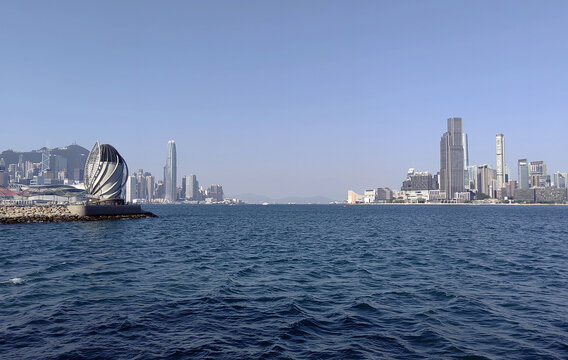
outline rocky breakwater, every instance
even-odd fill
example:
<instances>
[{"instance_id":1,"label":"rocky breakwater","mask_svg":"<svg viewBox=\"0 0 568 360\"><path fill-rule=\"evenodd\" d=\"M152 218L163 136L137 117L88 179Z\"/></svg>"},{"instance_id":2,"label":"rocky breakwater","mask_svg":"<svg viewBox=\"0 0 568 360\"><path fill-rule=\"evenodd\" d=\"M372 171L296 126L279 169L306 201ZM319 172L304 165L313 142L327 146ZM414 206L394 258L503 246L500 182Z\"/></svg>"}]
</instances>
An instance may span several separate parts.
<instances>
[{"instance_id":1,"label":"rocky breakwater","mask_svg":"<svg viewBox=\"0 0 568 360\"><path fill-rule=\"evenodd\" d=\"M109 215L93 216L85 216L75 215L70 212L67 206L59 205L45 205L37 206L0 206L0 224L13 223L48 222L88 221L92 221L118 219L130 219L150 217L155 217L153 213L146 212L138 214Z\"/></svg>"}]
</instances>

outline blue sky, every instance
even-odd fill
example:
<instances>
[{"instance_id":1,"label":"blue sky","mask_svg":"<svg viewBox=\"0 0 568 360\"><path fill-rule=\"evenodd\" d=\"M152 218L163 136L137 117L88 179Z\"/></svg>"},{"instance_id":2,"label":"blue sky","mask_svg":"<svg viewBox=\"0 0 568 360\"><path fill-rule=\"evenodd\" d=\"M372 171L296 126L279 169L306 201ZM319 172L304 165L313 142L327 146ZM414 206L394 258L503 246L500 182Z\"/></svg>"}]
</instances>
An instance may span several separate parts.
<instances>
[{"instance_id":1,"label":"blue sky","mask_svg":"<svg viewBox=\"0 0 568 360\"><path fill-rule=\"evenodd\" d=\"M115 145L133 169L143 168L161 178L168 139L177 141L179 175L195 173L203 184L222 183L228 194L257 193L274 197L320 195L343 200L348 189L360 190L381 186L399 187L408 169L439 171L439 141L449 116L462 116L469 139L471 163L495 164L495 134L502 132L506 138L506 158L516 179L516 159L545 160L550 172L568 169L566 153L568 74L568 2L562 1L101 1L7 2L0 2L0 95L1 149L31 150L46 145L54 147L77 143L88 148L97 140Z\"/></svg>"}]
</instances>

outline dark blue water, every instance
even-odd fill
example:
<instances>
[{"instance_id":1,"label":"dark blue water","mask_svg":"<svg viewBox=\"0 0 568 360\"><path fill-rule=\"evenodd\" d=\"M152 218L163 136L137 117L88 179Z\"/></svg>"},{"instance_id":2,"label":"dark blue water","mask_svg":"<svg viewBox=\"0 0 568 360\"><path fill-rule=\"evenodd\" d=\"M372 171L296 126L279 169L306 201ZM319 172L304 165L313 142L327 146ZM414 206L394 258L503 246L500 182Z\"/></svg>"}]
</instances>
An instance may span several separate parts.
<instances>
[{"instance_id":1,"label":"dark blue water","mask_svg":"<svg viewBox=\"0 0 568 360\"><path fill-rule=\"evenodd\" d=\"M429 358L488 359L568 359L568 207L460 206L145 206L161 217L149 219L93 222L0 225L0 359L50 358L111 358L115 359L180 358L256 359L263 358L321 359L414 359Z\"/></svg>"}]
</instances>

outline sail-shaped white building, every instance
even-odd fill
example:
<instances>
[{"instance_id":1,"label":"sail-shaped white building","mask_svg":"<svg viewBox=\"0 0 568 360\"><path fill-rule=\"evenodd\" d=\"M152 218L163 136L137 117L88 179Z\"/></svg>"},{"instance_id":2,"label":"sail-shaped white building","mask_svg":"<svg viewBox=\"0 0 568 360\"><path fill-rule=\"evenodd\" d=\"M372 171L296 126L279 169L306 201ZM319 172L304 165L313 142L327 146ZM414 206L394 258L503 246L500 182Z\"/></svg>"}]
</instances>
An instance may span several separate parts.
<instances>
[{"instance_id":1,"label":"sail-shaped white building","mask_svg":"<svg viewBox=\"0 0 568 360\"><path fill-rule=\"evenodd\" d=\"M100 144L96 141L87 159L85 167L85 188L88 202L96 202L113 200L117 201L122 200L122 192L128 176L128 168L126 162L114 147L108 144Z\"/></svg>"}]
</instances>

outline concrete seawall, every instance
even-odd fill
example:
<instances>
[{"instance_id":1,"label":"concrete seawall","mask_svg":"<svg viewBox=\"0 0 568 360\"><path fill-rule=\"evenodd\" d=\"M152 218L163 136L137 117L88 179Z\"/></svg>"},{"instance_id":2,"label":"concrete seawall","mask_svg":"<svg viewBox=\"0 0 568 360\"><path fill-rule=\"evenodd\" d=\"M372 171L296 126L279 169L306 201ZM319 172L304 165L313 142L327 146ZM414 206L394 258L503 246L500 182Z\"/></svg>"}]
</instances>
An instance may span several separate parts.
<instances>
[{"instance_id":1,"label":"concrete seawall","mask_svg":"<svg viewBox=\"0 0 568 360\"><path fill-rule=\"evenodd\" d=\"M66 206L60 205L56 205L40 206L36 205L34 206L0 206L0 224L5 223L49 222L86 221L92 221L118 219L130 219L150 217L156 217L151 213L142 211L139 207L137 212L130 209L125 212L115 211L110 213L102 211L98 213L88 212L78 212L76 207L73 212Z\"/></svg>"}]
</instances>

